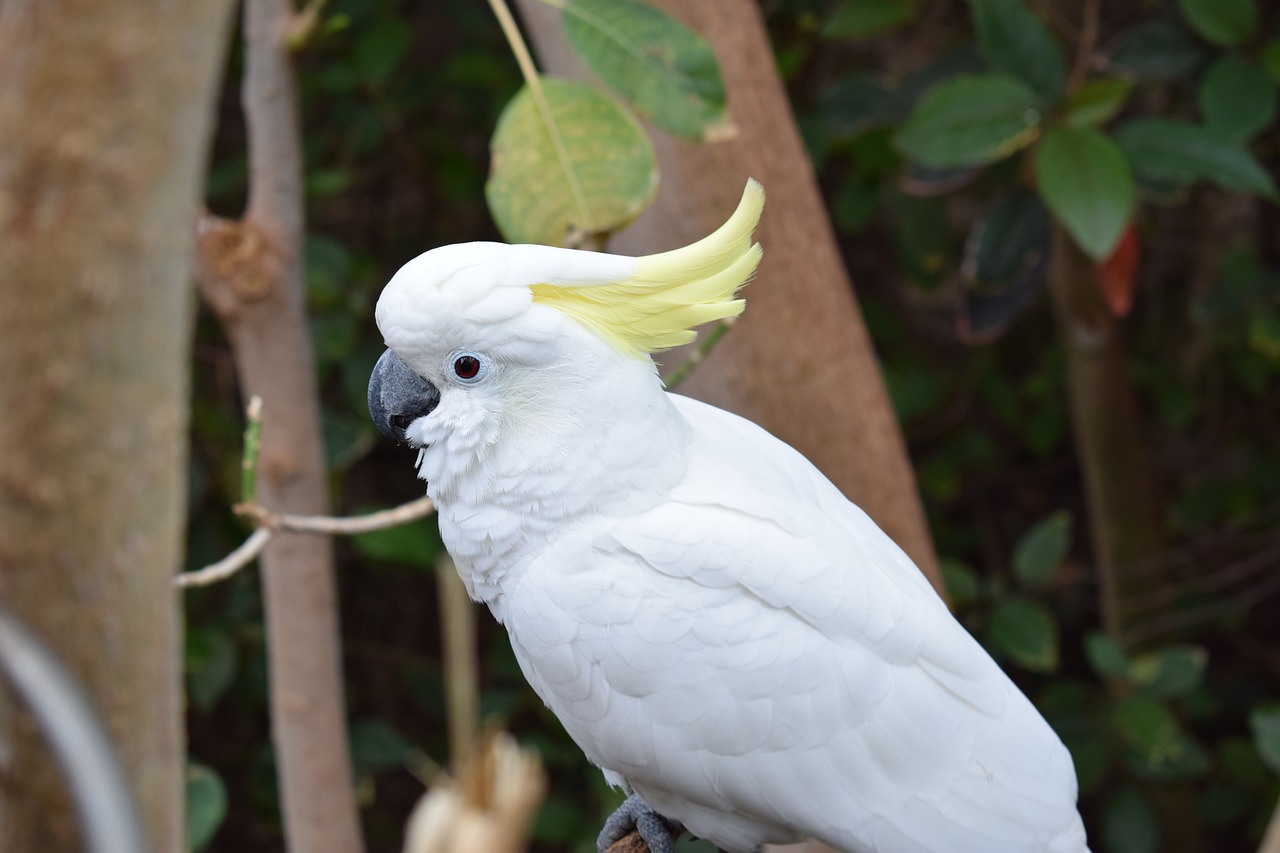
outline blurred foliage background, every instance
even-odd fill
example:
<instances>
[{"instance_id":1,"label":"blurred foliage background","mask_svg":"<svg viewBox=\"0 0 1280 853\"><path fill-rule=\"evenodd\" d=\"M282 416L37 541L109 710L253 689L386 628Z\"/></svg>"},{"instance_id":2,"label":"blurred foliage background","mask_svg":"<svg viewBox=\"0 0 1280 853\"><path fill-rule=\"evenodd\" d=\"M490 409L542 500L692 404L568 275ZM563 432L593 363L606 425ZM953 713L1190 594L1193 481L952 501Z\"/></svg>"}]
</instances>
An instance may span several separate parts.
<instances>
[{"instance_id":1,"label":"blurred foliage background","mask_svg":"<svg viewBox=\"0 0 1280 853\"><path fill-rule=\"evenodd\" d=\"M1280 788L1280 527L1280 221L1273 180L1280 157L1276 110L1280 65L1280 7L1250 0L1123 0L1099 9L1093 61L1078 63L1079 5L998 0L767 0L763 5L776 56L831 211L915 466L956 612L1028 693L1072 749L1081 781L1081 803L1095 851L1154 851L1174 844L1161 804L1177 789L1211 851L1255 850ZM419 497L410 450L379 440L367 417L364 388L382 346L371 313L381 287L402 262L437 244L500 237L484 203L490 139L504 106L522 84L516 65L486 4L332 0L317 35L296 55L306 147L308 296L335 506L346 515ZM404 819L446 748L434 564L442 546L431 521L338 542L350 732L368 849L398 851ZM1103 633L1079 462L1072 443L1063 360L1045 287L1055 218L1103 266L1108 304L1121 324L1159 489L1164 554L1152 566L1152 593L1127 650ZM187 656L193 847L250 853L282 847L268 721L259 580L249 571L220 586L187 592ZM619 796L606 788L523 681L502 630L482 613L483 710L543 754L552 788L534 831L535 850L586 850ZM229 509L238 496L241 405L228 346L211 318L202 316L195 355L189 569L220 559L246 534ZM243 207L246 169L237 54L230 59L206 201L213 212L234 215ZM1090 150L1098 150L1111 179L1089 196ZM1046 164L1054 143L1067 165Z\"/></svg>"}]
</instances>

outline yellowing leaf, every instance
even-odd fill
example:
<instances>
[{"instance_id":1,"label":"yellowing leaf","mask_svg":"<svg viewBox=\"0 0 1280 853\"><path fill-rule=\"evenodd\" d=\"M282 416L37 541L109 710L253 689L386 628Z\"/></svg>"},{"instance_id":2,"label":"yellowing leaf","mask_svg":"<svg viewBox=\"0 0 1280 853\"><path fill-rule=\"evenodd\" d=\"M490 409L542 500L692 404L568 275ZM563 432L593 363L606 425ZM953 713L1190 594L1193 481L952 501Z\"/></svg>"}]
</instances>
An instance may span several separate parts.
<instances>
[{"instance_id":1,"label":"yellowing leaf","mask_svg":"<svg viewBox=\"0 0 1280 853\"><path fill-rule=\"evenodd\" d=\"M563 245L581 235L607 235L632 221L651 200L657 188L657 166L651 143L640 124L608 97L588 85L551 78L540 78L549 117L526 85L504 109L493 136L491 168L485 192L489 208L502 234L509 242Z\"/></svg>"}]
</instances>

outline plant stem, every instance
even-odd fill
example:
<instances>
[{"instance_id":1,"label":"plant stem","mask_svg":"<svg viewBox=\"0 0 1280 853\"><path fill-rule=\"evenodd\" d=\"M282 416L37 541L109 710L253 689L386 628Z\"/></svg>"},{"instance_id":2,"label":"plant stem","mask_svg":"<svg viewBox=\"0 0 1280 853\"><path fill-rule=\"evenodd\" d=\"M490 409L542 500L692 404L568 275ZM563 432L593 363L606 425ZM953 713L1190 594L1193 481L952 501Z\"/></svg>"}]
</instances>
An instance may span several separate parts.
<instances>
[{"instance_id":1,"label":"plant stem","mask_svg":"<svg viewBox=\"0 0 1280 853\"><path fill-rule=\"evenodd\" d=\"M262 401L261 397L252 397L246 410L247 421L244 433L243 450L241 469L242 479L241 488L242 502L246 504L254 504L256 496L256 477L260 449Z\"/></svg>"},{"instance_id":2,"label":"plant stem","mask_svg":"<svg viewBox=\"0 0 1280 853\"><path fill-rule=\"evenodd\" d=\"M488 0L512 51L542 119L571 192L578 215L578 221L573 223L578 230L590 230L591 218L589 205L584 191L574 169L565 143L546 97L534 62L505 0Z\"/></svg>"}]
</instances>

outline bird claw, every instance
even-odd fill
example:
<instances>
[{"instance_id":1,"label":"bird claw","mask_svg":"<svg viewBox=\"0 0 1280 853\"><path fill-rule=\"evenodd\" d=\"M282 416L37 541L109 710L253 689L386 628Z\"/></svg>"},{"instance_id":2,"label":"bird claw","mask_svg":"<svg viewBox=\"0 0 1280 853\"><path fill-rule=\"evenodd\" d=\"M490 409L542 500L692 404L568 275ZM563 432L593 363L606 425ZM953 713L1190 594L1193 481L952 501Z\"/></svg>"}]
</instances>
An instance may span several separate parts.
<instances>
[{"instance_id":1,"label":"bird claw","mask_svg":"<svg viewBox=\"0 0 1280 853\"><path fill-rule=\"evenodd\" d=\"M656 813L636 795L632 793L607 819L597 839L597 853L605 853L612 844L626 836L634 829L645 843L651 853L674 853L673 828L678 830L680 825L673 821L669 821Z\"/></svg>"}]
</instances>

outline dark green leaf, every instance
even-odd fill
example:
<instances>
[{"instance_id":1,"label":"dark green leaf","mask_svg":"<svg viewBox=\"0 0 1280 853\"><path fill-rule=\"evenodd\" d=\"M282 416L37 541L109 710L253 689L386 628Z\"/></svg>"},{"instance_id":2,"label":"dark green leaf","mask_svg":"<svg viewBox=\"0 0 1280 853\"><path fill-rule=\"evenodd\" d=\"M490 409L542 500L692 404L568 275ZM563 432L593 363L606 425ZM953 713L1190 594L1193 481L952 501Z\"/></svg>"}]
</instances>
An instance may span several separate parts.
<instances>
[{"instance_id":1,"label":"dark green leaf","mask_svg":"<svg viewBox=\"0 0 1280 853\"><path fill-rule=\"evenodd\" d=\"M1199 66L1205 53L1203 45L1184 27L1172 20L1155 20L1141 25L1121 36L1120 43L1112 62L1115 66L1140 78L1152 80L1175 80L1187 76Z\"/></svg>"},{"instance_id":2,"label":"dark green leaf","mask_svg":"<svg viewBox=\"0 0 1280 853\"><path fill-rule=\"evenodd\" d=\"M1258 756L1275 772L1280 774L1280 706L1256 707L1249 716L1249 722Z\"/></svg>"},{"instance_id":3,"label":"dark green leaf","mask_svg":"<svg viewBox=\"0 0 1280 853\"><path fill-rule=\"evenodd\" d=\"M1047 211L1035 194L1024 190L1014 190L998 196L972 230L966 254L974 260L973 278L983 285L1004 283L1022 276L1029 267L1040 262L1048 250L1049 222Z\"/></svg>"},{"instance_id":4,"label":"dark green leaf","mask_svg":"<svg viewBox=\"0 0 1280 853\"><path fill-rule=\"evenodd\" d=\"M321 414L321 424L326 466L331 471L342 471L366 454L378 440L366 413L355 415L340 409L322 405Z\"/></svg>"},{"instance_id":5,"label":"dark green leaf","mask_svg":"<svg viewBox=\"0 0 1280 853\"><path fill-rule=\"evenodd\" d=\"M1184 186L1201 179L1210 181L1225 189L1254 193L1270 198L1275 197L1275 186L1267 172L1249 152L1239 145L1225 140L1201 127L1169 119L1145 118L1131 121L1117 131L1117 141L1134 170L1140 177L1160 183Z\"/></svg>"},{"instance_id":6,"label":"dark green leaf","mask_svg":"<svg viewBox=\"0 0 1280 853\"><path fill-rule=\"evenodd\" d=\"M908 423L921 416L934 411L946 400L950 382L935 368L931 367L894 364L884 366L884 374L891 401L900 422Z\"/></svg>"},{"instance_id":7,"label":"dark green leaf","mask_svg":"<svg viewBox=\"0 0 1280 853\"><path fill-rule=\"evenodd\" d=\"M1061 564L1070 546L1072 522L1071 513L1064 511L1058 511L1040 521L1018 541L1013 554L1013 567L1015 574L1022 583L1030 585L1042 584L1051 578Z\"/></svg>"},{"instance_id":8,"label":"dark green leaf","mask_svg":"<svg viewBox=\"0 0 1280 853\"><path fill-rule=\"evenodd\" d=\"M1123 701L1113 710L1117 729L1127 749L1127 756L1133 769L1146 778L1161 779L1186 778L1200 775L1208 769L1208 759L1203 750L1191 737L1171 711L1157 700L1136 695Z\"/></svg>"},{"instance_id":9,"label":"dark green leaf","mask_svg":"<svg viewBox=\"0 0 1280 853\"><path fill-rule=\"evenodd\" d=\"M1037 95L1017 79L1004 75L975 75L955 79L939 84L924 96L897 137L896 142L905 155L917 163L936 168L944 168L979 165L999 160L1030 144L1037 137L1040 117Z\"/></svg>"},{"instance_id":10,"label":"dark green leaf","mask_svg":"<svg viewBox=\"0 0 1280 853\"><path fill-rule=\"evenodd\" d=\"M1107 257L1117 244L1132 213L1135 199L1134 184L1123 155L1109 138L1090 128L1058 128L1047 133L1038 147L1035 158L1035 171L1040 191L1046 204L1085 253L1097 260Z\"/></svg>"},{"instance_id":11,"label":"dark green leaf","mask_svg":"<svg viewBox=\"0 0 1280 853\"><path fill-rule=\"evenodd\" d=\"M1280 316L1275 313L1267 312L1250 315L1248 329L1248 341L1251 348L1266 358L1272 360L1280 360Z\"/></svg>"},{"instance_id":12,"label":"dark green leaf","mask_svg":"<svg viewBox=\"0 0 1280 853\"><path fill-rule=\"evenodd\" d=\"M970 230L965 248L963 313L959 319L958 331L969 341L980 342L990 340L1007 329L1036 298L1045 285L1050 233L1048 211L1034 193L1019 188L1000 193Z\"/></svg>"},{"instance_id":13,"label":"dark green leaf","mask_svg":"<svg viewBox=\"0 0 1280 853\"><path fill-rule=\"evenodd\" d=\"M1262 63L1274 83L1280 84L1280 40L1273 39L1264 46L1261 55Z\"/></svg>"},{"instance_id":14,"label":"dark green leaf","mask_svg":"<svg viewBox=\"0 0 1280 853\"><path fill-rule=\"evenodd\" d=\"M874 76L867 74L857 74L839 79L821 94L817 107L818 114L829 133L834 135L853 137L893 122L898 118L898 107L895 96Z\"/></svg>"},{"instance_id":15,"label":"dark green leaf","mask_svg":"<svg viewBox=\"0 0 1280 853\"><path fill-rule=\"evenodd\" d=\"M1254 714L1263 713L1273 716L1273 725L1280 727L1280 705L1255 708L1250 718L1250 727L1253 731L1253 737L1226 737L1217 744L1217 763L1227 778L1251 788L1268 787L1274 782L1274 774L1280 774L1280 732L1273 733L1270 738L1271 746L1265 749L1261 740L1257 737L1258 729L1252 718ZM1275 750L1267 760L1263 755L1269 749Z\"/></svg>"},{"instance_id":16,"label":"dark green leaf","mask_svg":"<svg viewBox=\"0 0 1280 853\"><path fill-rule=\"evenodd\" d=\"M1084 794L1096 788L1103 782L1112 763L1114 749L1106 736L1099 732L1089 731L1069 737L1063 736L1064 743L1071 753L1077 776L1080 793Z\"/></svg>"},{"instance_id":17,"label":"dark green leaf","mask_svg":"<svg viewBox=\"0 0 1280 853\"><path fill-rule=\"evenodd\" d=\"M1116 853L1155 853L1159 848L1160 832L1156 816L1139 791L1132 786L1126 786L1113 793L1108 801L1103 819L1102 835L1107 849Z\"/></svg>"},{"instance_id":18,"label":"dark green leaf","mask_svg":"<svg viewBox=\"0 0 1280 853\"><path fill-rule=\"evenodd\" d=\"M1248 789L1235 785L1210 780L1204 787L1198 799L1199 810L1207 826L1218 828L1224 828L1245 818L1253 805Z\"/></svg>"},{"instance_id":19,"label":"dark green leaf","mask_svg":"<svg viewBox=\"0 0 1280 853\"><path fill-rule=\"evenodd\" d=\"M1085 636L1085 652L1091 666L1098 675L1104 678L1110 678L1126 674L1129 667L1129 661L1124 651L1116 641L1101 631L1094 631Z\"/></svg>"},{"instance_id":20,"label":"dark green leaf","mask_svg":"<svg viewBox=\"0 0 1280 853\"><path fill-rule=\"evenodd\" d=\"M198 853L208 845L225 819L227 810L227 796L224 784L218 774L212 768L191 762L187 767L185 776L186 822L188 849L194 853Z\"/></svg>"},{"instance_id":21,"label":"dark green leaf","mask_svg":"<svg viewBox=\"0 0 1280 853\"><path fill-rule=\"evenodd\" d=\"M565 37L577 56L609 87L629 102L640 115L672 134L688 140L702 139L727 123L725 87L716 58L703 38L655 7L630 0L567 0L561 5Z\"/></svg>"},{"instance_id":22,"label":"dark green leaf","mask_svg":"<svg viewBox=\"0 0 1280 853\"><path fill-rule=\"evenodd\" d=\"M361 33L356 43L355 54L356 63L367 80L374 85L382 85L389 79L406 55L412 42L412 32L406 23L395 16L379 16L369 29Z\"/></svg>"},{"instance_id":23,"label":"dark green leaf","mask_svg":"<svg viewBox=\"0 0 1280 853\"><path fill-rule=\"evenodd\" d=\"M1129 670L1129 678L1146 693L1155 697L1166 698L1184 696L1201 684L1208 660L1207 651L1201 647L1190 645L1179 645L1141 654L1132 659Z\"/></svg>"},{"instance_id":24,"label":"dark green leaf","mask_svg":"<svg viewBox=\"0 0 1280 853\"><path fill-rule=\"evenodd\" d=\"M341 297L350 283L352 266L352 255L342 243L326 236L315 234L307 234L305 242L307 292L309 307L313 309L331 309L339 306Z\"/></svg>"},{"instance_id":25,"label":"dark green leaf","mask_svg":"<svg viewBox=\"0 0 1280 853\"><path fill-rule=\"evenodd\" d=\"M411 744L403 735L381 720L365 720L352 724L350 732L350 743L353 765L357 771L379 771L404 766L413 748Z\"/></svg>"},{"instance_id":26,"label":"dark green leaf","mask_svg":"<svg viewBox=\"0 0 1280 853\"><path fill-rule=\"evenodd\" d=\"M1103 125L1117 114L1129 97L1133 85L1131 81L1121 78L1096 78L1088 81L1070 96L1065 121L1067 125L1074 127L1097 127Z\"/></svg>"},{"instance_id":27,"label":"dark green leaf","mask_svg":"<svg viewBox=\"0 0 1280 853\"><path fill-rule=\"evenodd\" d=\"M1275 120L1277 91L1275 82L1262 66L1241 56L1229 54L1222 57L1209 68L1201 82L1198 92L1200 109L1209 130L1225 139L1239 143L1245 143L1270 125Z\"/></svg>"},{"instance_id":28,"label":"dark green leaf","mask_svg":"<svg viewBox=\"0 0 1280 853\"><path fill-rule=\"evenodd\" d=\"M485 192L492 216L508 242L561 245L575 235L609 234L630 222L650 203L657 188L656 159L649 138L637 121L607 96L585 84L551 78L541 78L552 122L563 143L563 150L553 142L553 132L527 85L506 106L493 135L491 169Z\"/></svg>"},{"instance_id":29,"label":"dark green leaf","mask_svg":"<svg viewBox=\"0 0 1280 853\"><path fill-rule=\"evenodd\" d=\"M944 558L939 562L945 587L953 605L962 606L976 601L981 596L981 583L979 578L972 568L955 559Z\"/></svg>"},{"instance_id":30,"label":"dark green leaf","mask_svg":"<svg viewBox=\"0 0 1280 853\"><path fill-rule=\"evenodd\" d=\"M440 552L441 544L434 520L415 521L389 528L355 535L351 538L357 549L366 557L376 560L408 564L425 568L432 566Z\"/></svg>"},{"instance_id":31,"label":"dark green leaf","mask_svg":"<svg viewBox=\"0 0 1280 853\"><path fill-rule=\"evenodd\" d=\"M1058 629L1053 615L1041 604L1027 599L1011 598L1001 603L993 612L988 630L991 642L1012 660L1022 666L1033 671L1050 672L1056 669L1058 664Z\"/></svg>"},{"instance_id":32,"label":"dark green leaf","mask_svg":"<svg viewBox=\"0 0 1280 853\"><path fill-rule=\"evenodd\" d=\"M185 657L187 691L190 702L201 711L208 711L233 683L238 667L238 656L235 642L228 632L222 628L189 625L186 634Z\"/></svg>"},{"instance_id":33,"label":"dark green leaf","mask_svg":"<svg viewBox=\"0 0 1280 853\"><path fill-rule=\"evenodd\" d=\"M991 70L1015 75L1027 83L1047 102L1054 102L1061 96L1065 78L1065 65L1061 49L1040 19L1017 0L970 0L981 51Z\"/></svg>"},{"instance_id":34,"label":"dark green leaf","mask_svg":"<svg viewBox=\"0 0 1280 853\"><path fill-rule=\"evenodd\" d=\"M864 38L889 32L911 22L917 14L918 0L846 0L827 17L820 34L826 38Z\"/></svg>"},{"instance_id":35,"label":"dark green leaf","mask_svg":"<svg viewBox=\"0 0 1280 853\"><path fill-rule=\"evenodd\" d=\"M1179 0L1179 5L1188 23L1205 39L1217 45L1228 46L1238 44L1250 38L1256 30L1258 13L1254 0Z\"/></svg>"}]
</instances>

